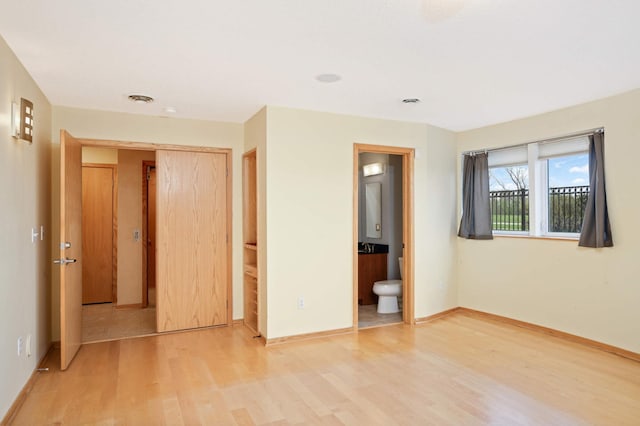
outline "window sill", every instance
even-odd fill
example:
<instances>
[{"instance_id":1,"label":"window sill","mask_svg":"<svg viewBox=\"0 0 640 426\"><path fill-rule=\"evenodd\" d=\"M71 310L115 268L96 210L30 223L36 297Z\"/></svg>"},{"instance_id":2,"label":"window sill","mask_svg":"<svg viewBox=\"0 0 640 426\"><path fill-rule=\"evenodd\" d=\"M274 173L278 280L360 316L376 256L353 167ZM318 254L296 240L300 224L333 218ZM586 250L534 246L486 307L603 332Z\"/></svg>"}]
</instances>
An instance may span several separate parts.
<instances>
[{"instance_id":1,"label":"window sill","mask_svg":"<svg viewBox=\"0 0 640 426\"><path fill-rule=\"evenodd\" d=\"M527 239L542 240L561 241L565 241L578 242L580 237L557 236L559 237L551 236L535 236L527 235L505 234L493 234L494 239L497 238L504 238Z\"/></svg>"}]
</instances>

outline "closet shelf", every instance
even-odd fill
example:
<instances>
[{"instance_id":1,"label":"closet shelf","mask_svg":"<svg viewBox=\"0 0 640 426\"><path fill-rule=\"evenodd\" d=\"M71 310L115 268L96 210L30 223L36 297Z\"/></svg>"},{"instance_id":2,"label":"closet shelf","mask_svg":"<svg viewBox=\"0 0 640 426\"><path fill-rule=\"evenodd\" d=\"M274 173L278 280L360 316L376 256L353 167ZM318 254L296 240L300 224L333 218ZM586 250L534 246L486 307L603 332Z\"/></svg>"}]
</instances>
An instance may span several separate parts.
<instances>
[{"instance_id":1,"label":"closet shelf","mask_svg":"<svg viewBox=\"0 0 640 426\"><path fill-rule=\"evenodd\" d=\"M258 303L259 296L258 295L258 273L257 262L259 255L257 240L257 218L258 214L257 203L257 183L256 150L252 150L243 155L243 209L244 263L244 310L245 314L244 323L247 327L259 334L258 318L260 307Z\"/></svg>"},{"instance_id":2,"label":"closet shelf","mask_svg":"<svg viewBox=\"0 0 640 426\"><path fill-rule=\"evenodd\" d=\"M245 272L248 275L252 277L257 278L257 268L256 266L247 264L247 265L244 266Z\"/></svg>"}]
</instances>

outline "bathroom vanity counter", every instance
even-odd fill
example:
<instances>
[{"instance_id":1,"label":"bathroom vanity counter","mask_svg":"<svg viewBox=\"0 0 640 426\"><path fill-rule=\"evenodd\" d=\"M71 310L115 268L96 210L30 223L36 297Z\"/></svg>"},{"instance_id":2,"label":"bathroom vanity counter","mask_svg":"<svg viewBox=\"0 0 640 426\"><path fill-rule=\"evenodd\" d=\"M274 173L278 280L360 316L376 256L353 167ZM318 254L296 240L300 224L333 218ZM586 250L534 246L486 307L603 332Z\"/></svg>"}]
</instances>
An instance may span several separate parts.
<instances>
[{"instance_id":1,"label":"bathroom vanity counter","mask_svg":"<svg viewBox=\"0 0 640 426\"><path fill-rule=\"evenodd\" d=\"M374 282L387 279L387 253L358 253L358 304L363 305L377 304L377 297L372 290Z\"/></svg>"}]
</instances>

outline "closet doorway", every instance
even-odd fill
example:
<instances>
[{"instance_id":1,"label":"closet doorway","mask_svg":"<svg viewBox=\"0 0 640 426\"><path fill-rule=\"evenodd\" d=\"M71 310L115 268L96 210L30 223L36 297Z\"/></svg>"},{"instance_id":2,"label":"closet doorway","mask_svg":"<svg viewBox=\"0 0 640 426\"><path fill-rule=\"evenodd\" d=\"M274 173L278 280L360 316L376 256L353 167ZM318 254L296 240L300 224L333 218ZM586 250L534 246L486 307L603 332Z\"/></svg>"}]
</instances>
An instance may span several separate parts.
<instances>
[{"instance_id":1,"label":"closet doorway","mask_svg":"<svg viewBox=\"0 0 640 426\"><path fill-rule=\"evenodd\" d=\"M114 148L121 150L139 150L155 152L157 166L156 277L157 300L156 315L157 332L169 331L232 324L231 249L231 150L158 144L79 139L62 130L60 139L61 151L60 257L55 262L60 265L61 355L61 370L67 369L82 344L82 217L82 165L81 152L83 146ZM135 231L127 236L133 239L137 237Z\"/></svg>"}]
</instances>

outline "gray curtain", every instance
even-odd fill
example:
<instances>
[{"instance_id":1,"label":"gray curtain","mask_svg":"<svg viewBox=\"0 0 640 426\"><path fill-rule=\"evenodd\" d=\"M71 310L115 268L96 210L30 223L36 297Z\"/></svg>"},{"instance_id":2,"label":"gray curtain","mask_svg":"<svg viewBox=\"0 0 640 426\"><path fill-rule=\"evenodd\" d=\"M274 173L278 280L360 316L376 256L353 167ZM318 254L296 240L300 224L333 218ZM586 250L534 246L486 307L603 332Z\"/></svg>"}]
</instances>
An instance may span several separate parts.
<instances>
[{"instance_id":1,"label":"gray curtain","mask_svg":"<svg viewBox=\"0 0 640 426\"><path fill-rule=\"evenodd\" d=\"M489 179L488 156L487 152L482 154L468 155L464 155L463 174L463 211L458 236L469 239L493 239L489 195Z\"/></svg>"},{"instance_id":2,"label":"gray curtain","mask_svg":"<svg viewBox=\"0 0 640 426\"><path fill-rule=\"evenodd\" d=\"M579 246L596 248L601 247L613 247L613 242L611 228L609 220L606 197L604 163L604 133L599 132L589 136L589 166L590 188L582 229L579 242Z\"/></svg>"}]
</instances>

